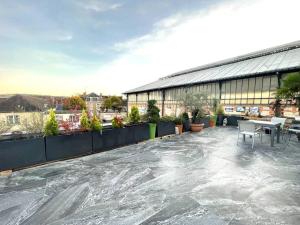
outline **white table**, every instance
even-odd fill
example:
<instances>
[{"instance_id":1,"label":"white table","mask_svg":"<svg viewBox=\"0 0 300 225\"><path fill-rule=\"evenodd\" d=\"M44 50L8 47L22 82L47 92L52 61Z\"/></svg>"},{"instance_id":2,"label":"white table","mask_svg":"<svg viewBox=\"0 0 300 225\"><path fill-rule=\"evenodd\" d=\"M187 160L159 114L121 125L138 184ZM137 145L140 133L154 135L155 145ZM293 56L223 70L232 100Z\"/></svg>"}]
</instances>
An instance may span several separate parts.
<instances>
[{"instance_id":1,"label":"white table","mask_svg":"<svg viewBox=\"0 0 300 225\"><path fill-rule=\"evenodd\" d=\"M277 129L277 143L281 142L280 141L280 129L281 123L277 123L276 121L276 123L269 121L252 120L249 120L249 121L254 123L263 127L269 127L271 130L271 147L275 146L274 145L274 138L275 132Z\"/></svg>"}]
</instances>

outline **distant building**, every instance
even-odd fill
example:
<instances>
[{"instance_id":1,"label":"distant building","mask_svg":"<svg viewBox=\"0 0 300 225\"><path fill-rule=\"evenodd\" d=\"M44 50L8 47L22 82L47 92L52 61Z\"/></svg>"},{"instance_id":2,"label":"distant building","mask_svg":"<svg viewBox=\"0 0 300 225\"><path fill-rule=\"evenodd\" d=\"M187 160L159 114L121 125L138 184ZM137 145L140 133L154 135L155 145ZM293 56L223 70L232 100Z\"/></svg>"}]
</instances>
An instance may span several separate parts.
<instances>
[{"instance_id":1,"label":"distant building","mask_svg":"<svg viewBox=\"0 0 300 225\"><path fill-rule=\"evenodd\" d=\"M270 105L275 102L275 93L277 88L281 86L282 81L288 74L295 73L300 76L300 41L291 43L259 51L236 57L201 66L172 74L146 85L127 91L128 110L135 104L141 112L145 112L148 100L153 99L157 100L157 105L160 109L162 115L179 114L181 109L178 106L178 97L186 93L205 93L211 106L215 98L224 105L226 113L231 114L243 114L248 111L258 111L263 115L273 115L273 111ZM284 106L284 116L292 116L298 114L295 103L291 102Z\"/></svg>"},{"instance_id":2,"label":"distant building","mask_svg":"<svg viewBox=\"0 0 300 225\"><path fill-rule=\"evenodd\" d=\"M93 115L95 112L98 117L101 111L102 101L102 95L97 95L97 94L93 92L89 94L85 96L85 98L87 110L89 114L89 115Z\"/></svg>"}]
</instances>

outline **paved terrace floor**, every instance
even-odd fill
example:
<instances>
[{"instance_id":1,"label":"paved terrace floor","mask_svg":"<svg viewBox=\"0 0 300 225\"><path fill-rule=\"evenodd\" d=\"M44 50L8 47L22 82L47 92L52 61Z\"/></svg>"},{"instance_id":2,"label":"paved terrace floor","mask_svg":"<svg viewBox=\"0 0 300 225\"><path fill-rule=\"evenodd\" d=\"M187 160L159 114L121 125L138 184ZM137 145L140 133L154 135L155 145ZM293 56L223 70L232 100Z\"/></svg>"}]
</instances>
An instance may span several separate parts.
<instances>
[{"instance_id":1,"label":"paved terrace floor","mask_svg":"<svg viewBox=\"0 0 300 225\"><path fill-rule=\"evenodd\" d=\"M203 133L188 134L146 142L121 148L107 152L71 160L59 162L15 172L8 178L0 177L0 224L49 224L53 225L64 224L120 224L124 225L147 224L187 224L207 224L211 225L236 224L300 224L300 144L294 139L288 148L284 149L282 145L277 145L273 148L269 147L269 137L264 137L264 143L256 145L256 150L251 150L249 138L248 144L236 146L236 129L231 128L206 129Z\"/></svg>"}]
</instances>

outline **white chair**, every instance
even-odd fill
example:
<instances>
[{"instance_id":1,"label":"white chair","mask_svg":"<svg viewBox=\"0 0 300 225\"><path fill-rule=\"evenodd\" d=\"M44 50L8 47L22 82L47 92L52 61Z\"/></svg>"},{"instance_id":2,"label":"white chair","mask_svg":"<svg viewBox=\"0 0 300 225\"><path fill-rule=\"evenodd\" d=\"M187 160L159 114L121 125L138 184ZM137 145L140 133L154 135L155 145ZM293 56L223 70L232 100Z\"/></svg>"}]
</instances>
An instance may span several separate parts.
<instances>
[{"instance_id":1,"label":"white chair","mask_svg":"<svg viewBox=\"0 0 300 225\"><path fill-rule=\"evenodd\" d=\"M272 117L271 120L272 123L280 123L280 130L282 131L284 130L284 126L286 121L286 118L274 117ZM264 126L263 129L265 130L269 130L271 133L271 128ZM281 135L282 137L283 139L283 135ZM276 131L277 133L277 130Z\"/></svg>"},{"instance_id":2,"label":"white chair","mask_svg":"<svg viewBox=\"0 0 300 225\"><path fill-rule=\"evenodd\" d=\"M252 148L253 150L255 139L255 135L260 136L260 140L262 141L262 136L260 130L258 130L255 123L247 121L239 120L238 123L238 134L237 145L238 145L240 133L241 134L243 135L243 140L245 141L246 134L247 135L251 137L252 137Z\"/></svg>"}]
</instances>

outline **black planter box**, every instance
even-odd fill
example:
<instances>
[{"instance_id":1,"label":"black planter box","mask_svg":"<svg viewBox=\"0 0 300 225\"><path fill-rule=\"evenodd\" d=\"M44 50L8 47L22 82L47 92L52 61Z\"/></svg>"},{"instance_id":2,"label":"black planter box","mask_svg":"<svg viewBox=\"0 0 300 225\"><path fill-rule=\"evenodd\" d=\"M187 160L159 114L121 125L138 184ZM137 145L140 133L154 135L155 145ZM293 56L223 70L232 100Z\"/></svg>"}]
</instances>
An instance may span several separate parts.
<instances>
[{"instance_id":1,"label":"black planter box","mask_svg":"<svg viewBox=\"0 0 300 225\"><path fill-rule=\"evenodd\" d=\"M98 153L104 151L104 143L103 136L102 132L92 132L93 142L92 141L93 145L93 153Z\"/></svg>"},{"instance_id":2,"label":"black planter box","mask_svg":"<svg viewBox=\"0 0 300 225\"><path fill-rule=\"evenodd\" d=\"M238 126L238 120L242 120L245 119L241 116L237 116L231 115L233 116L228 116L227 119L227 126Z\"/></svg>"},{"instance_id":3,"label":"black planter box","mask_svg":"<svg viewBox=\"0 0 300 225\"><path fill-rule=\"evenodd\" d=\"M0 142L0 171L3 170L22 168L25 167L41 163L46 162L45 149L45 145L44 138L39 138L28 139L16 140L8 140Z\"/></svg>"},{"instance_id":4,"label":"black planter box","mask_svg":"<svg viewBox=\"0 0 300 225\"><path fill-rule=\"evenodd\" d=\"M77 133L68 135L50 136L46 137L46 153L47 159L48 161L57 160L68 158L70 158L83 155L91 154L92 152L93 145L92 144L92 133L90 132L85 132L81 133Z\"/></svg>"},{"instance_id":5,"label":"black planter box","mask_svg":"<svg viewBox=\"0 0 300 225\"><path fill-rule=\"evenodd\" d=\"M131 133L133 133L132 137L133 143L136 143L147 140L150 138L149 128L149 124L147 123L139 123L141 124L136 124L128 126L128 129L129 127Z\"/></svg>"},{"instance_id":6,"label":"black planter box","mask_svg":"<svg viewBox=\"0 0 300 225\"><path fill-rule=\"evenodd\" d=\"M129 144L131 144L130 142L134 143L133 138L133 133L128 131L130 130L127 128L112 128L110 129L106 129L102 131L103 143L103 150L108 150L119 147Z\"/></svg>"},{"instance_id":7,"label":"black planter box","mask_svg":"<svg viewBox=\"0 0 300 225\"><path fill-rule=\"evenodd\" d=\"M210 119L209 117L204 117L206 118L201 118L199 122L200 124L204 124L204 128L208 128L209 127L209 123Z\"/></svg>"},{"instance_id":8,"label":"black planter box","mask_svg":"<svg viewBox=\"0 0 300 225\"><path fill-rule=\"evenodd\" d=\"M217 123L215 123L219 126L223 126L223 120L227 117L223 115L218 115L217 118Z\"/></svg>"},{"instance_id":9,"label":"black planter box","mask_svg":"<svg viewBox=\"0 0 300 225\"><path fill-rule=\"evenodd\" d=\"M157 123L156 136L159 137L160 137L168 135L175 134L175 123L173 122L160 121Z\"/></svg>"},{"instance_id":10,"label":"black planter box","mask_svg":"<svg viewBox=\"0 0 300 225\"><path fill-rule=\"evenodd\" d=\"M185 120L183 123L183 131L186 132L190 131L190 121Z\"/></svg>"}]
</instances>

